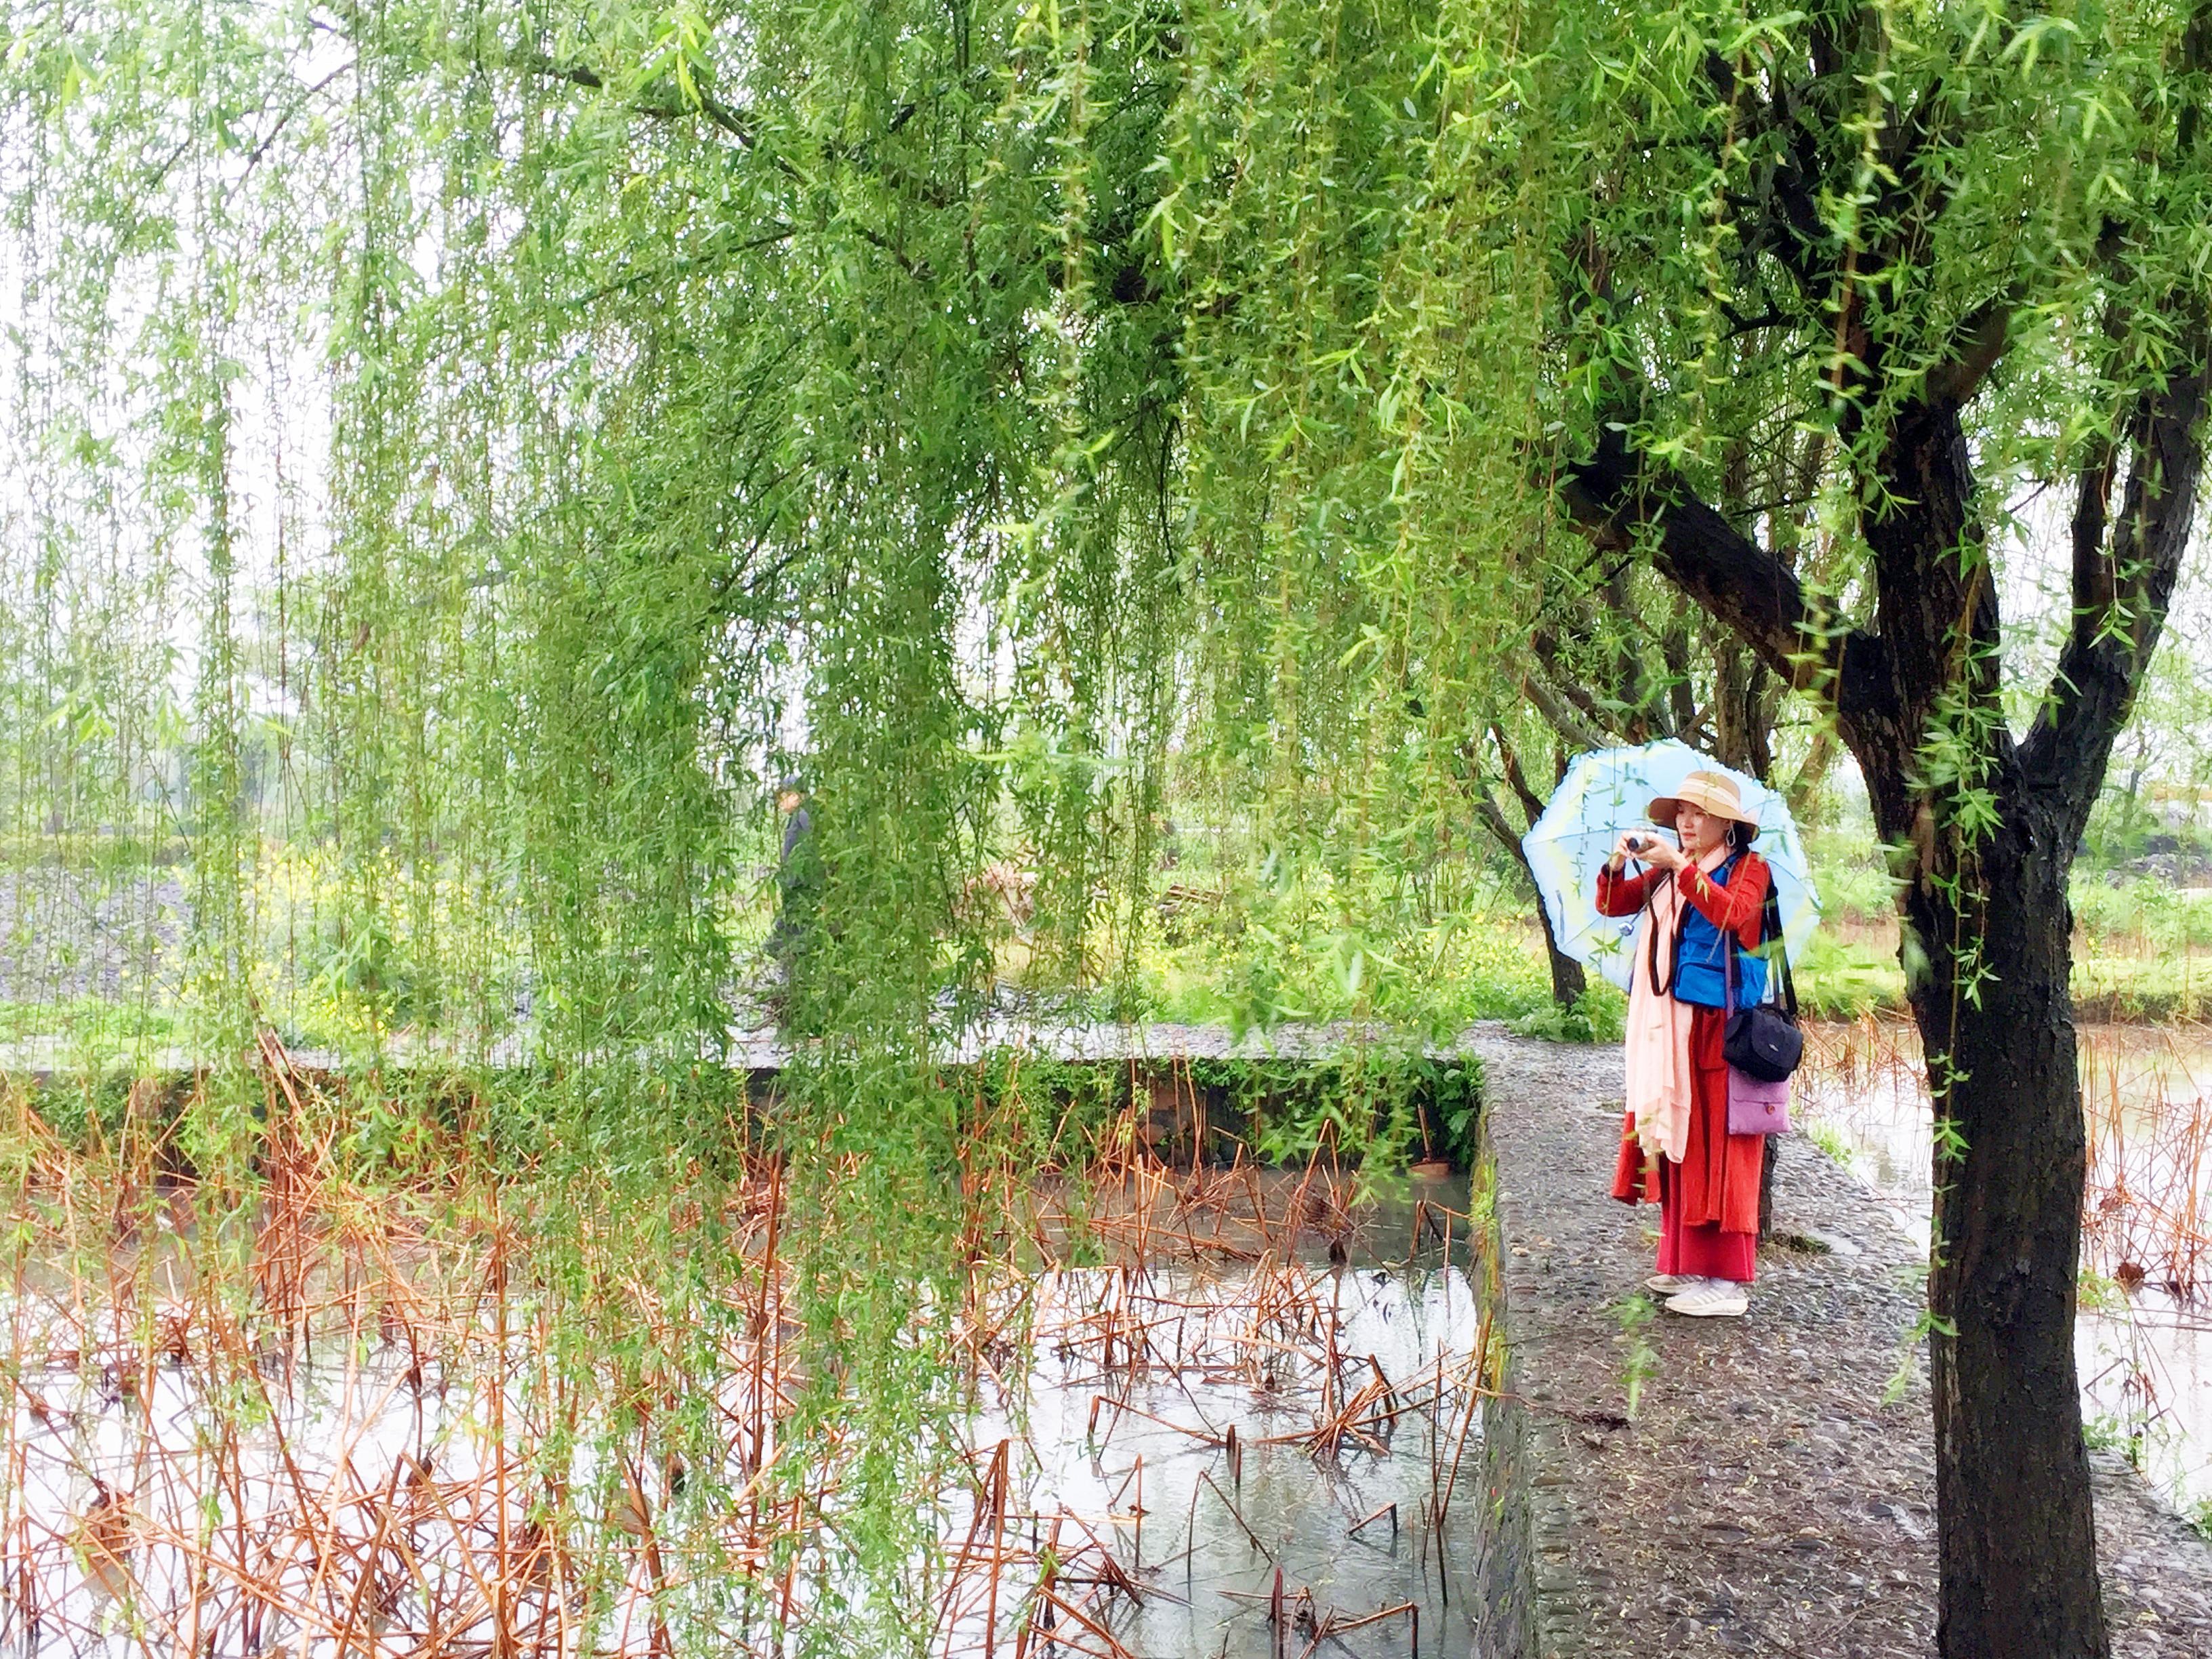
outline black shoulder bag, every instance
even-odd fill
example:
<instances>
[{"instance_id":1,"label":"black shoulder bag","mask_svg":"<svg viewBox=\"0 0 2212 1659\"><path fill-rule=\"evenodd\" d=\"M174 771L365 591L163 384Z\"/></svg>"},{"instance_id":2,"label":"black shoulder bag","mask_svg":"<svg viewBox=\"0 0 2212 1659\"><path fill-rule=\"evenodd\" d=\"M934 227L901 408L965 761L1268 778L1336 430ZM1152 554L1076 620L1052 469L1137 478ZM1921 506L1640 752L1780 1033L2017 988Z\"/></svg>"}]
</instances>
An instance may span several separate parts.
<instances>
[{"instance_id":1,"label":"black shoulder bag","mask_svg":"<svg viewBox=\"0 0 2212 1659\"><path fill-rule=\"evenodd\" d=\"M1766 1000L1729 1013L1723 1036L1723 1055L1728 1063L1755 1079L1778 1083L1792 1075L1802 1060L1804 1038L1798 1024L1798 1006L1785 946L1775 952L1786 1005ZM1771 878L1762 917L1761 945L1782 939L1778 902ZM1733 928L1727 933L1726 946L1731 968L1741 948Z\"/></svg>"}]
</instances>

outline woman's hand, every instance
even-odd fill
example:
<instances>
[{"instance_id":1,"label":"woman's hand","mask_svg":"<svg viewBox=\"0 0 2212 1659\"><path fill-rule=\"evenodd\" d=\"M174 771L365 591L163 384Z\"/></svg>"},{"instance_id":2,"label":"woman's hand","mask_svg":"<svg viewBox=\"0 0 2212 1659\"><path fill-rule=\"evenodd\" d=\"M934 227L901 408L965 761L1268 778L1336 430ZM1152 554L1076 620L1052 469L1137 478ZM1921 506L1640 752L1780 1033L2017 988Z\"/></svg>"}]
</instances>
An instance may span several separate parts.
<instances>
[{"instance_id":1,"label":"woman's hand","mask_svg":"<svg viewBox=\"0 0 2212 1659\"><path fill-rule=\"evenodd\" d=\"M1609 857L1609 867L1618 873L1627 859L1638 860L1656 869L1669 870L1678 868L1684 860L1675 848L1655 833L1645 831L1626 831L1620 836Z\"/></svg>"},{"instance_id":2,"label":"woman's hand","mask_svg":"<svg viewBox=\"0 0 2212 1659\"><path fill-rule=\"evenodd\" d=\"M1631 858L1638 860L1656 871L1678 871L1687 860L1675 846L1654 832L1644 831L1624 832L1616 843L1609 861L1617 872L1624 860Z\"/></svg>"}]
</instances>

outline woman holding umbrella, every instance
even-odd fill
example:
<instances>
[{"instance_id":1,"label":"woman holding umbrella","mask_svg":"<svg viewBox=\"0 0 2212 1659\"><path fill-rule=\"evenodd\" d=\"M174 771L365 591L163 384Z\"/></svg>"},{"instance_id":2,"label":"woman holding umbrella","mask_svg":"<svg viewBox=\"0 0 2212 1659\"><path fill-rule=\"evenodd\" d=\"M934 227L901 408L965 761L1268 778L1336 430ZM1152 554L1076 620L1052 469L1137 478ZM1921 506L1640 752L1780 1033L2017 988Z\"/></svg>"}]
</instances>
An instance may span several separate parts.
<instances>
[{"instance_id":1,"label":"woman holding umbrella","mask_svg":"<svg viewBox=\"0 0 2212 1659\"><path fill-rule=\"evenodd\" d=\"M1700 770L1649 806L1651 821L1674 831L1680 845L1635 830L1620 836L1598 878L1596 908L1608 917L1645 912L1636 938L1626 1040L1626 1115L1613 1194L1625 1202L1656 1201L1662 1215L1656 1274L1646 1282L1674 1312L1699 1316L1741 1316L1754 1273L1764 1136L1728 1133L1728 1072L1722 1049L1732 983L1735 1006L1754 1003L1764 992L1765 964L1756 955L1770 877L1768 865L1749 848L1759 830L1731 778ZM1648 867L1632 875L1625 869L1631 858ZM1730 963L1729 936L1744 949Z\"/></svg>"}]
</instances>

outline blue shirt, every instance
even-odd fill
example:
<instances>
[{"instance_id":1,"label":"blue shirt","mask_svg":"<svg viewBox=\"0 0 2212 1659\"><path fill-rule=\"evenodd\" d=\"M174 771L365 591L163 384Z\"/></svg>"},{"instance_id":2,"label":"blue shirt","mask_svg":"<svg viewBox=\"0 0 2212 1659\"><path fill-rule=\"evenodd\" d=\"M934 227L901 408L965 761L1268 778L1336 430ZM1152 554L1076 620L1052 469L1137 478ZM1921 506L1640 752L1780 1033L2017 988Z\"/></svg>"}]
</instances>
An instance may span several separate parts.
<instances>
[{"instance_id":1,"label":"blue shirt","mask_svg":"<svg viewBox=\"0 0 2212 1659\"><path fill-rule=\"evenodd\" d=\"M1682 923L1676 951L1672 994L1679 1001L1715 1008L1725 1006L1724 944L1721 931L1685 897L1681 906ZM1757 956L1739 948L1735 972L1736 1008L1746 1007L1761 1000L1765 988L1766 963ZM1738 866L1740 859L1732 857L1709 876L1715 885L1725 887Z\"/></svg>"}]
</instances>

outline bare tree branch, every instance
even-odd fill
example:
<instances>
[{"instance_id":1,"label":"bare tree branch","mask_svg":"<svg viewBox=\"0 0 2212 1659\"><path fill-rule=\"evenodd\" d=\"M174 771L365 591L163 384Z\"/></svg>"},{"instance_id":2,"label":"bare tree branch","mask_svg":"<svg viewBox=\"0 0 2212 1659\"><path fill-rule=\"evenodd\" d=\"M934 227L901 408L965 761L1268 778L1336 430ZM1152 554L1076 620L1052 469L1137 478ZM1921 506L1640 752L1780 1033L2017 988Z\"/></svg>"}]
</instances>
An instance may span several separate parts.
<instances>
[{"instance_id":1,"label":"bare tree branch","mask_svg":"<svg viewBox=\"0 0 2212 1659\"><path fill-rule=\"evenodd\" d=\"M2094 450L2080 473L2073 523L2073 622L2041 709L2021 750L2024 781L2052 805L2069 846L2086 824L2118 733L2124 724L2160 635L2196 514L2203 471L2208 398L2212 393L2212 312L2195 291L2176 288L2166 295L2166 334L2172 343L2162 375L2144 368L2145 385L2118 440ZM2212 3L2200 0L2182 39L2185 96L2175 128L2179 160L2197 162L2207 79L2212 76ZM2117 459L2125 453L2128 478L2119 515L2107 526ZM2128 333L2126 312L2117 308L2107 319L2106 338L2117 343ZM2116 229L2107 239L2117 259L2124 241Z\"/></svg>"},{"instance_id":2,"label":"bare tree branch","mask_svg":"<svg viewBox=\"0 0 2212 1659\"><path fill-rule=\"evenodd\" d=\"M1583 718L1575 708L1545 680L1540 671L1533 667L1522 677L1521 690L1546 720L1564 738L1583 748L1604 748L1613 741L1607 733Z\"/></svg>"},{"instance_id":3,"label":"bare tree branch","mask_svg":"<svg viewBox=\"0 0 2212 1659\"><path fill-rule=\"evenodd\" d=\"M2009 343L2010 304L1993 300L1978 309L1962 327L1956 353L1949 362L1930 372L1928 383L1929 396L1962 404L1970 399L2002 357Z\"/></svg>"},{"instance_id":4,"label":"bare tree branch","mask_svg":"<svg viewBox=\"0 0 2212 1659\"><path fill-rule=\"evenodd\" d=\"M1857 631L1830 635L1811 606L1796 574L1781 561L1740 532L1672 477L1632 451L1620 431L1607 428L1593 457L1564 469L1559 494L1574 525L1600 544L1626 550L1648 540L1655 564L1669 580L1744 641L1773 672L1794 689L1833 697L1840 708L1854 697L1876 696L1874 680L1850 672L1878 643Z\"/></svg>"},{"instance_id":5,"label":"bare tree branch","mask_svg":"<svg viewBox=\"0 0 2212 1659\"><path fill-rule=\"evenodd\" d=\"M1532 826L1543 811L1545 802L1530 787L1515 749L1500 726L1494 723L1490 727L1491 737L1498 752L1501 768L1508 785L1514 793Z\"/></svg>"},{"instance_id":6,"label":"bare tree branch","mask_svg":"<svg viewBox=\"0 0 2212 1659\"><path fill-rule=\"evenodd\" d=\"M702 86L694 86L694 102L680 99L633 102L628 106L634 112L656 119L678 120L699 113L750 149L757 143L757 129L749 114L724 104ZM606 90L605 78L586 65L559 63L541 51L533 50L515 55L514 66L523 70L592 90Z\"/></svg>"}]
</instances>

